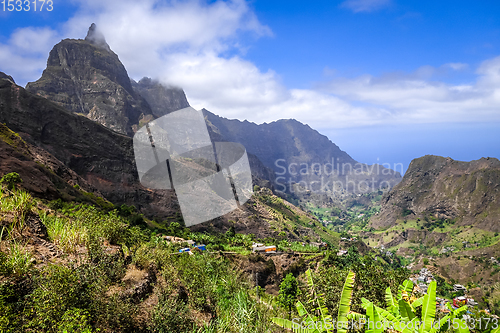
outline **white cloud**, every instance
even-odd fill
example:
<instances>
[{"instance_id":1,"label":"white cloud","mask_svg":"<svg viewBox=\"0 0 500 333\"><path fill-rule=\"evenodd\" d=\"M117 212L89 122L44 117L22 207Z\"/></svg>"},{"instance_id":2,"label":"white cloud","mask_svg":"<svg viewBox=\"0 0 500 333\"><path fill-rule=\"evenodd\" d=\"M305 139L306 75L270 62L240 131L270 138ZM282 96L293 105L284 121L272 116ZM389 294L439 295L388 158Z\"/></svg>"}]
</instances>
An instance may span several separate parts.
<instances>
[{"instance_id":1,"label":"white cloud","mask_svg":"<svg viewBox=\"0 0 500 333\"><path fill-rule=\"evenodd\" d=\"M45 67L48 54L54 44L59 41L58 33L52 29L46 28L37 28L28 27L15 30L8 40L5 44L0 44L0 62L1 66L0 70L8 74L12 75L17 82L25 83L29 80L33 80L37 78Z\"/></svg>"},{"instance_id":2,"label":"white cloud","mask_svg":"<svg viewBox=\"0 0 500 333\"><path fill-rule=\"evenodd\" d=\"M239 0L228 2L218 2L208 5L195 1L185 3L173 2L163 6L154 1L139 2L133 1L120 2L118 7L115 0L103 3L92 0L91 5L68 22L67 29L72 36L81 36L91 22L95 22L106 38L110 46L120 57L130 75L136 79L146 76L160 79L164 83L183 87L191 105L199 109L204 108L226 117L244 119L260 123L285 118L295 118L317 128L324 127L325 119L339 126L347 126L356 118L356 123L365 124L377 122L376 115L380 108L365 109L352 106L336 97L309 90L287 90L273 70L262 71L254 64L237 55L226 57L226 52L238 53L240 45L240 32L249 32L256 36L272 36L270 29L260 23L245 1Z\"/></svg>"},{"instance_id":3,"label":"white cloud","mask_svg":"<svg viewBox=\"0 0 500 333\"><path fill-rule=\"evenodd\" d=\"M454 70L458 71L466 69L469 67L468 64L460 63L448 63L444 65L444 67L448 67Z\"/></svg>"},{"instance_id":4,"label":"white cloud","mask_svg":"<svg viewBox=\"0 0 500 333\"><path fill-rule=\"evenodd\" d=\"M325 93L334 94L352 102L360 102L373 106L378 105L390 111L391 116L379 120L391 123L434 123L457 122L500 122L500 57L492 59L484 61L478 69L476 81L469 84L453 85L437 81L433 81L431 77L422 78L417 75L379 78L368 75L364 75L353 79L337 78L323 85L321 90ZM460 64L459 69L466 68L466 64ZM452 67L448 64L442 67Z\"/></svg>"},{"instance_id":5,"label":"white cloud","mask_svg":"<svg viewBox=\"0 0 500 333\"><path fill-rule=\"evenodd\" d=\"M347 0L342 2L340 6L344 8L347 8L351 10L356 13L361 12L369 12L377 10L386 6L390 5L391 0Z\"/></svg>"},{"instance_id":6,"label":"white cloud","mask_svg":"<svg viewBox=\"0 0 500 333\"><path fill-rule=\"evenodd\" d=\"M247 31L259 36L272 34L270 29L260 23L245 1L237 0L226 2L218 1L211 4L205 4L199 1L178 2L142 1L95 1L95 6L88 7L68 22L67 26L71 35L80 35L94 21L106 37L111 47L120 57L132 75L156 75L156 70L151 71L152 67L162 66L165 57L175 52L198 53L213 52L217 54L236 47L239 33ZM87 6L87 1L81 1Z\"/></svg>"}]
</instances>

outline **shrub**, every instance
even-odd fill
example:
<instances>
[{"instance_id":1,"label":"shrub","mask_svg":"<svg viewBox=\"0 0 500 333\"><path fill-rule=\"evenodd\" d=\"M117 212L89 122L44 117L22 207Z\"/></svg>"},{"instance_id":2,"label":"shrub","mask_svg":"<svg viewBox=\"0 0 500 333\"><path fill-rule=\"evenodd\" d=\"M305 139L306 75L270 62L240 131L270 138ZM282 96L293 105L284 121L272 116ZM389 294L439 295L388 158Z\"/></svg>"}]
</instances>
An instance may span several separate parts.
<instances>
[{"instance_id":1,"label":"shrub","mask_svg":"<svg viewBox=\"0 0 500 333\"><path fill-rule=\"evenodd\" d=\"M71 220L67 218L54 216L55 215L48 215L44 212L39 215L41 220L47 228L48 235L51 241L56 244L62 250L67 253L74 253L78 250L77 246L84 246L86 243L88 234L87 229L79 220Z\"/></svg>"},{"instance_id":2,"label":"shrub","mask_svg":"<svg viewBox=\"0 0 500 333\"><path fill-rule=\"evenodd\" d=\"M49 265L41 272L42 274L35 280L36 288L30 296L26 310L30 312L25 314L32 318L26 328L38 331L49 331L58 326L67 311L73 309L87 309L91 303L92 305L95 286L95 282L88 275L86 279L84 274L80 274L75 270L67 267L56 265Z\"/></svg>"},{"instance_id":3,"label":"shrub","mask_svg":"<svg viewBox=\"0 0 500 333\"><path fill-rule=\"evenodd\" d=\"M22 246L16 242L12 242L9 246L9 254L7 255L0 253L0 274L13 277L16 279L19 279L25 276L29 272L32 267L32 255Z\"/></svg>"},{"instance_id":4,"label":"shrub","mask_svg":"<svg viewBox=\"0 0 500 333\"><path fill-rule=\"evenodd\" d=\"M190 312L185 302L185 301L170 297L170 295L162 294L159 298L158 305L155 307L153 315L151 328L153 332L163 333L170 332L192 332L195 325L194 321L190 316Z\"/></svg>"},{"instance_id":5,"label":"shrub","mask_svg":"<svg viewBox=\"0 0 500 333\"><path fill-rule=\"evenodd\" d=\"M78 333L91 333L93 332L92 328L89 323L89 315L88 311L75 308L69 310L65 312L58 326L59 332Z\"/></svg>"},{"instance_id":6,"label":"shrub","mask_svg":"<svg viewBox=\"0 0 500 333\"><path fill-rule=\"evenodd\" d=\"M235 236L236 232L235 234L235 229L233 225L232 224L228 230L227 230L225 235L226 235L227 238L231 238Z\"/></svg>"},{"instance_id":7,"label":"shrub","mask_svg":"<svg viewBox=\"0 0 500 333\"><path fill-rule=\"evenodd\" d=\"M14 172L4 175L0 180L0 183L2 183L6 184L8 189L13 191L16 185L16 184L21 183L23 182L21 178L18 173Z\"/></svg>"},{"instance_id":8,"label":"shrub","mask_svg":"<svg viewBox=\"0 0 500 333\"><path fill-rule=\"evenodd\" d=\"M278 304L285 308L291 313L292 308L295 304L297 300L297 296L298 286L296 279L292 273L288 273L285 278L280 285L280 289L278 297Z\"/></svg>"}]
</instances>

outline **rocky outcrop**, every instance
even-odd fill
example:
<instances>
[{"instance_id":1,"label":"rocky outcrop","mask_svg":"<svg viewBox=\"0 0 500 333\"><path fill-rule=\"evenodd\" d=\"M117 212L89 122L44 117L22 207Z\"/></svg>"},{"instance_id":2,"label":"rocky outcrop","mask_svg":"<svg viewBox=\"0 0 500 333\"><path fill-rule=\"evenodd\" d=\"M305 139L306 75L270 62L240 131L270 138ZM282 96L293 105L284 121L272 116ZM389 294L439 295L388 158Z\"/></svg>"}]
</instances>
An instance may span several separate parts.
<instances>
[{"instance_id":1,"label":"rocky outcrop","mask_svg":"<svg viewBox=\"0 0 500 333\"><path fill-rule=\"evenodd\" d=\"M2 72L0 72L0 78L9 80L13 83L15 83L14 79L12 78L13 77Z\"/></svg>"},{"instance_id":2,"label":"rocky outcrop","mask_svg":"<svg viewBox=\"0 0 500 333\"><path fill-rule=\"evenodd\" d=\"M105 39L104 35L98 30L96 24L92 23L84 40L90 43L111 53L112 52L110 48Z\"/></svg>"},{"instance_id":3,"label":"rocky outcrop","mask_svg":"<svg viewBox=\"0 0 500 333\"><path fill-rule=\"evenodd\" d=\"M425 218L431 216L438 219L457 219L457 225L473 225L481 229L498 232L500 228L498 221L500 217L500 161L495 158L484 158L469 162L456 161L450 158L429 155L413 160L401 182L382 199L382 208L380 214L373 216L370 223L373 228L386 228L394 225L405 219Z\"/></svg>"},{"instance_id":4,"label":"rocky outcrop","mask_svg":"<svg viewBox=\"0 0 500 333\"><path fill-rule=\"evenodd\" d=\"M133 89L148 102L155 117L161 117L171 112L185 108L189 106L187 99L183 90L177 87L166 86L155 80L145 77L138 82L132 81Z\"/></svg>"},{"instance_id":5,"label":"rocky outcrop","mask_svg":"<svg viewBox=\"0 0 500 333\"><path fill-rule=\"evenodd\" d=\"M27 84L26 90L52 101L72 112L81 114L113 130L123 134L133 135L140 121L146 118L152 119L152 112L148 104L133 88L125 68L115 53L110 49L103 36L93 24L90 28L85 40L66 39L54 46L49 55L47 66L39 80Z\"/></svg>"}]
</instances>

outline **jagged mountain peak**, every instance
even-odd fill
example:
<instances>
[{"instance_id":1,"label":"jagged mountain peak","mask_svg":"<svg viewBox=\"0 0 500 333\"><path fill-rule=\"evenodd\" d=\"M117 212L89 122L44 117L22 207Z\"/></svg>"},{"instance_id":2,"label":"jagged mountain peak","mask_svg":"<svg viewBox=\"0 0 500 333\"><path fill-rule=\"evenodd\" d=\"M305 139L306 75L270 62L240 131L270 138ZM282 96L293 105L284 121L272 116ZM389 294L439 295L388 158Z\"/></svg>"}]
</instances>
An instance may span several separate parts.
<instances>
[{"instance_id":1,"label":"jagged mountain peak","mask_svg":"<svg viewBox=\"0 0 500 333\"><path fill-rule=\"evenodd\" d=\"M96 46L104 49L108 51L109 52L111 52L111 50L105 39L104 35L102 33L97 27L95 23L92 23L85 38L85 41L87 41Z\"/></svg>"},{"instance_id":2,"label":"jagged mountain peak","mask_svg":"<svg viewBox=\"0 0 500 333\"><path fill-rule=\"evenodd\" d=\"M131 81L124 66L118 57L109 47L104 37L95 24L91 24L85 39L64 39L53 47L49 54L47 67L38 81L28 83L26 89L31 92L55 102L70 111L81 114L105 126L123 134L133 135L140 121L148 117L152 112L148 104L132 87Z\"/></svg>"}]
</instances>

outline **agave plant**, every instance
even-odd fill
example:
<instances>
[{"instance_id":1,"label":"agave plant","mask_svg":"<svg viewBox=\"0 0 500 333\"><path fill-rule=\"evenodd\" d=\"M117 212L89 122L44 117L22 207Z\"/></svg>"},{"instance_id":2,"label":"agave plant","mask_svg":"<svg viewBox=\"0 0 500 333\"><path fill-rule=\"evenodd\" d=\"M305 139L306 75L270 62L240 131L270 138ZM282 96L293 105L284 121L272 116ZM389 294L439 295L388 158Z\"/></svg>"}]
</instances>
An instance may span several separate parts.
<instances>
[{"instance_id":1,"label":"agave plant","mask_svg":"<svg viewBox=\"0 0 500 333\"><path fill-rule=\"evenodd\" d=\"M304 305L299 300L296 304L297 311L302 320L300 324L286 319L273 317L272 321L279 326L299 333L319 333L323 332L334 333L334 326L337 326L337 333L346 333L347 329L348 319L362 315L351 312L350 307L355 276L355 272L349 271L342 290L336 324L325 305L325 299L324 294L317 294L311 270L306 270L307 283L310 289L309 300L308 302L313 304L314 308L313 312L309 313Z\"/></svg>"}]
</instances>

